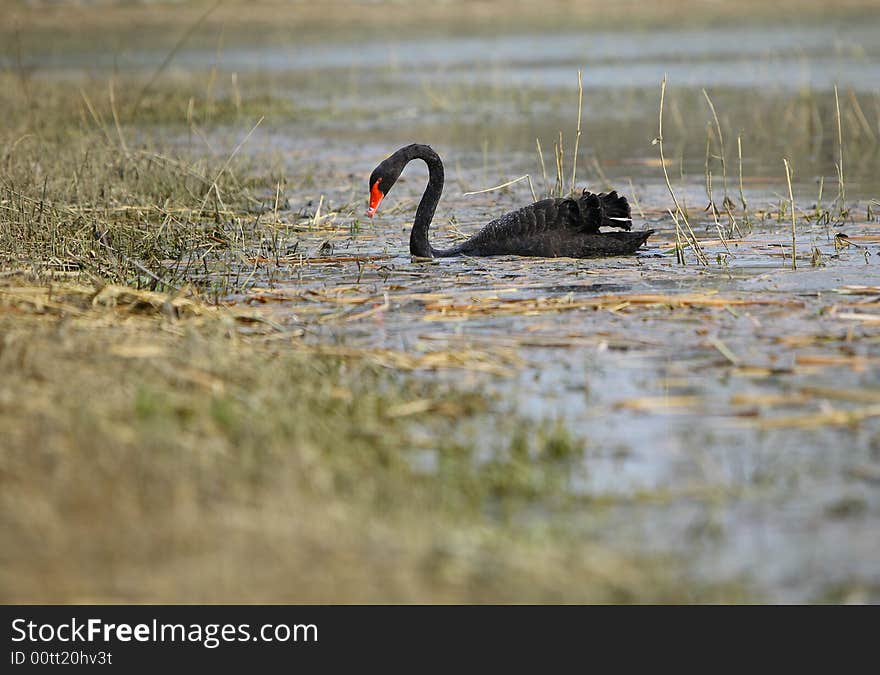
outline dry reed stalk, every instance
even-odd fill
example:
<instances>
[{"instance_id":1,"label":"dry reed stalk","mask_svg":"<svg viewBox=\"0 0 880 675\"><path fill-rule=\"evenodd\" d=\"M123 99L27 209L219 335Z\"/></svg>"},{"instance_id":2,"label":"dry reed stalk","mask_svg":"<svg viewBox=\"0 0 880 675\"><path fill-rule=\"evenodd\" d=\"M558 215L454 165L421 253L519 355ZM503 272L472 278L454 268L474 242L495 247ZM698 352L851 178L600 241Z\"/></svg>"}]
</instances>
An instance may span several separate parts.
<instances>
[{"instance_id":1,"label":"dry reed stalk","mask_svg":"<svg viewBox=\"0 0 880 675\"><path fill-rule=\"evenodd\" d=\"M93 120L96 125L103 133L107 141L108 145L112 145L112 139L107 127L100 113L96 110L88 96L81 87L80 93Z\"/></svg>"},{"instance_id":2,"label":"dry reed stalk","mask_svg":"<svg viewBox=\"0 0 880 675\"><path fill-rule=\"evenodd\" d=\"M857 321L872 324L880 324L880 314L875 314L850 312L851 313L839 313L835 315L835 318L847 321Z\"/></svg>"},{"instance_id":3,"label":"dry reed stalk","mask_svg":"<svg viewBox=\"0 0 880 675\"><path fill-rule=\"evenodd\" d=\"M545 163L540 141L537 137L536 139L537 150L540 161L544 185L545 194L549 193L549 187Z\"/></svg>"},{"instance_id":4,"label":"dry reed stalk","mask_svg":"<svg viewBox=\"0 0 880 675\"><path fill-rule=\"evenodd\" d=\"M790 166L788 160L783 158L789 195L791 215L792 255L792 269L797 270L796 254L796 214L793 196Z\"/></svg>"},{"instance_id":5,"label":"dry reed stalk","mask_svg":"<svg viewBox=\"0 0 880 675\"><path fill-rule=\"evenodd\" d=\"M565 183L564 174L564 156L563 135L561 129L558 133L558 140L555 145L556 172L557 172L555 188L555 193L557 197L562 197Z\"/></svg>"},{"instance_id":6,"label":"dry reed stalk","mask_svg":"<svg viewBox=\"0 0 880 675\"><path fill-rule=\"evenodd\" d=\"M726 243L724 234L718 218L718 211L714 201L712 189L712 175L709 166L710 147L711 135L707 129L707 140L705 166L706 178L706 187L709 204L708 208L712 215L713 221L721 241L728 255L733 255ZM729 208L730 200L725 196L724 204L729 214Z\"/></svg>"},{"instance_id":7,"label":"dry reed stalk","mask_svg":"<svg viewBox=\"0 0 880 675\"><path fill-rule=\"evenodd\" d=\"M614 409L620 409L647 412L665 411L669 412L681 409L691 409L700 407L706 402L701 397L689 395L668 396L647 396L622 399L614 404Z\"/></svg>"},{"instance_id":8,"label":"dry reed stalk","mask_svg":"<svg viewBox=\"0 0 880 675\"><path fill-rule=\"evenodd\" d=\"M711 110L715 125L718 134L720 150L720 159L722 167L723 180L724 200L726 204L729 200L726 166L725 150L723 136L719 119L717 115L715 107L705 88L701 90Z\"/></svg>"},{"instance_id":9,"label":"dry reed stalk","mask_svg":"<svg viewBox=\"0 0 880 675\"><path fill-rule=\"evenodd\" d=\"M642 208L638 199L634 185L632 179L628 178L630 189L629 195L633 202L642 219L645 219L645 214Z\"/></svg>"},{"instance_id":10,"label":"dry reed stalk","mask_svg":"<svg viewBox=\"0 0 880 675\"><path fill-rule=\"evenodd\" d=\"M854 356L839 354L798 354L795 358L795 363L799 365L843 366L849 366L855 369L863 370L872 365L876 365L880 360L880 358L876 358L860 356Z\"/></svg>"},{"instance_id":11,"label":"dry reed stalk","mask_svg":"<svg viewBox=\"0 0 880 675\"><path fill-rule=\"evenodd\" d=\"M677 216L672 210L668 210L669 215L671 216L675 224L675 232L676 242L674 246L676 253L677 262L682 265L686 265L686 261L684 257L684 252L681 239L681 228Z\"/></svg>"},{"instance_id":12,"label":"dry reed stalk","mask_svg":"<svg viewBox=\"0 0 880 675\"><path fill-rule=\"evenodd\" d=\"M292 345L299 351L326 356L361 359L385 368L410 371L417 370L454 370L461 369L506 377L514 375L515 369L524 363L514 352L495 351L491 352L470 350L440 351L418 354L388 349L363 349L322 345L310 345L299 342Z\"/></svg>"},{"instance_id":13,"label":"dry reed stalk","mask_svg":"<svg viewBox=\"0 0 880 675\"><path fill-rule=\"evenodd\" d=\"M852 410L833 410L826 412L813 413L756 419L752 420L742 419L736 421L737 426L747 426L765 430L790 428L811 429L827 426L839 426L855 424L866 419L880 416L880 405L874 405Z\"/></svg>"},{"instance_id":14,"label":"dry reed stalk","mask_svg":"<svg viewBox=\"0 0 880 675\"><path fill-rule=\"evenodd\" d=\"M537 199L529 173L506 182L502 184L479 190L474 191L464 192L462 196L471 196L490 192L508 187L523 180L527 180L530 188L531 193L535 201L537 201Z\"/></svg>"},{"instance_id":15,"label":"dry reed stalk","mask_svg":"<svg viewBox=\"0 0 880 675\"><path fill-rule=\"evenodd\" d=\"M750 245L757 250L756 244L769 244L772 242L766 241L757 242L751 239L708 239L706 240L699 240L699 243L702 248L706 248L718 246L723 246L732 244L741 245ZM664 249L674 248L678 245L674 242L664 242L659 244L659 248Z\"/></svg>"},{"instance_id":16,"label":"dry reed stalk","mask_svg":"<svg viewBox=\"0 0 880 675\"><path fill-rule=\"evenodd\" d=\"M849 87L848 93L855 116L863 132L869 139L872 143L876 142L876 137L852 87Z\"/></svg>"},{"instance_id":17,"label":"dry reed stalk","mask_svg":"<svg viewBox=\"0 0 880 675\"><path fill-rule=\"evenodd\" d=\"M712 175L710 167L711 149L711 141L712 135L711 128L707 127L706 132L707 130L704 166L705 184L705 189L708 202L707 210L711 212L717 223L717 216L718 210L714 203L712 192Z\"/></svg>"},{"instance_id":18,"label":"dry reed stalk","mask_svg":"<svg viewBox=\"0 0 880 675\"><path fill-rule=\"evenodd\" d=\"M665 93L667 82L667 77L665 74L661 83L661 91L659 117L659 134L655 141L659 146L660 160L664 175L666 185L674 204L676 212L680 216L690 232L692 237L692 242L698 262L704 265L708 265L708 260L699 247L699 244L691 229L686 215L680 204L678 199L673 189L669 178L664 150L663 131L663 114L665 97ZM673 217L678 228L678 222L674 215Z\"/></svg>"},{"instance_id":19,"label":"dry reed stalk","mask_svg":"<svg viewBox=\"0 0 880 675\"><path fill-rule=\"evenodd\" d=\"M606 175L596 157L591 157L591 163L605 190L609 191L613 189L613 186Z\"/></svg>"},{"instance_id":20,"label":"dry reed stalk","mask_svg":"<svg viewBox=\"0 0 880 675\"><path fill-rule=\"evenodd\" d=\"M113 82L112 76L108 81L109 99L111 110L120 145L123 152L127 157L130 154L123 135L116 106Z\"/></svg>"},{"instance_id":21,"label":"dry reed stalk","mask_svg":"<svg viewBox=\"0 0 880 675\"><path fill-rule=\"evenodd\" d=\"M701 307L760 306L803 307L803 302L762 298L743 298L715 297L709 294L634 294L630 295L608 295L577 299L570 296L561 297L513 298L507 299L483 298L475 302L448 302L432 300L424 304L424 309L430 313L422 316L422 320L428 322L437 321L464 320L471 316L527 315L551 312L562 312L586 309L604 309L614 311L635 308L639 306L679 308Z\"/></svg>"},{"instance_id":22,"label":"dry reed stalk","mask_svg":"<svg viewBox=\"0 0 880 675\"><path fill-rule=\"evenodd\" d=\"M824 387L811 386L801 388L801 393L808 396L841 400L866 404L875 404L880 403L880 390L850 389L839 389Z\"/></svg>"},{"instance_id":23,"label":"dry reed stalk","mask_svg":"<svg viewBox=\"0 0 880 675\"><path fill-rule=\"evenodd\" d=\"M155 70L150 79L141 90L131 109L133 111L137 110L147 93L160 76L171 62L176 54L184 45L203 22L222 4L223 0L217 0L217 2L206 10L196 21L191 24L169 52L158 68Z\"/></svg>"},{"instance_id":24,"label":"dry reed stalk","mask_svg":"<svg viewBox=\"0 0 880 675\"><path fill-rule=\"evenodd\" d=\"M748 220L748 207L746 198L744 193L743 182L742 141L741 136L737 136L738 158L738 166L739 188L741 202L745 219Z\"/></svg>"},{"instance_id":25,"label":"dry reed stalk","mask_svg":"<svg viewBox=\"0 0 880 675\"><path fill-rule=\"evenodd\" d=\"M736 366L740 365L740 360L720 338L712 337L709 341L715 349L725 357L732 365Z\"/></svg>"},{"instance_id":26,"label":"dry reed stalk","mask_svg":"<svg viewBox=\"0 0 880 675\"><path fill-rule=\"evenodd\" d=\"M809 403L812 399L806 394L802 392L793 394L770 394L744 393L734 394L730 399L731 405L738 406L756 406L767 407L782 406L801 405Z\"/></svg>"},{"instance_id":27,"label":"dry reed stalk","mask_svg":"<svg viewBox=\"0 0 880 675\"><path fill-rule=\"evenodd\" d=\"M845 187L842 125L839 102L838 87L835 83L834 88L838 137L838 160L837 167L839 191L838 193L839 211L841 218L845 217L845 208L846 200Z\"/></svg>"},{"instance_id":28,"label":"dry reed stalk","mask_svg":"<svg viewBox=\"0 0 880 675\"><path fill-rule=\"evenodd\" d=\"M582 73L580 69L578 71L578 111L576 135L573 157L571 188L571 194L574 195L576 190L576 173L579 145L581 134L582 100L583 96L582 77Z\"/></svg>"}]
</instances>

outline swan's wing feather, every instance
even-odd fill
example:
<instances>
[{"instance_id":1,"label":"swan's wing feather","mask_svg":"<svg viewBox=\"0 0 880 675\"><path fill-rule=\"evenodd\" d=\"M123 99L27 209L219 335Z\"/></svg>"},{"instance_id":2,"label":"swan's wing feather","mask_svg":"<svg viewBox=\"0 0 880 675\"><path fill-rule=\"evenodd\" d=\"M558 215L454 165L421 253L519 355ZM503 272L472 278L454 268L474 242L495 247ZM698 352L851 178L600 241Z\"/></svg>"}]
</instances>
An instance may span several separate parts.
<instances>
[{"instance_id":1,"label":"swan's wing feather","mask_svg":"<svg viewBox=\"0 0 880 675\"><path fill-rule=\"evenodd\" d=\"M510 212L491 222L485 229L487 236L515 238L545 235L551 232L565 231L583 233L598 233L601 227L611 227L627 230L631 228L630 209L626 198L615 192L594 194L585 190L579 198L554 198L541 200L515 211Z\"/></svg>"},{"instance_id":2,"label":"swan's wing feather","mask_svg":"<svg viewBox=\"0 0 880 675\"><path fill-rule=\"evenodd\" d=\"M538 236L552 231L569 229L578 230L584 229L586 224L575 200L554 198L539 201L514 211L509 212L491 222L479 233L494 238L516 238Z\"/></svg>"},{"instance_id":3,"label":"swan's wing feather","mask_svg":"<svg viewBox=\"0 0 880 675\"><path fill-rule=\"evenodd\" d=\"M555 198L542 200L517 210L509 212L492 221L460 246L460 251L466 254L472 252L477 255L512 254L537 254L531 251L540 251L586 231L581 213L575 200Z\"/></svg>"},{"instance_id":4,"label":"swan's wing feather","mask_svg":"<svg viewBox=\"0 0 880 675\"><path fill-rule=\"evenodd\" d=\"M492 221L469 239L455 248L458 253L481 255L499 255L504 254L549 256L560 255L579 255L582 248L592 249L593 244L584 237L600 235L600 227L612 227L630 230L631 224L627 200L613 192L606 194L594 194L585 191L578 199L562 198L545 199L508 213ZM594 243L598 251L602 243L616 251L617 240L602 240Z\"/></svg>"}]
</instances>

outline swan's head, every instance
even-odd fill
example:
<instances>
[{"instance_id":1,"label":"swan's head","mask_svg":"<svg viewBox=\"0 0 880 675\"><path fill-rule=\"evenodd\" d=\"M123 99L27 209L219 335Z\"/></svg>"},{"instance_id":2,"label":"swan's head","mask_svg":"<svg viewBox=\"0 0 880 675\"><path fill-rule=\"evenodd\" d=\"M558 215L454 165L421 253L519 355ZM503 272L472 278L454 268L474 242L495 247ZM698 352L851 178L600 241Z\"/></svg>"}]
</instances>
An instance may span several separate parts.
<instances>
[{"instance_id":1,"label":"swan's head","mask_svg":"<svg viewBox=\"0 0 880 675\"><path fill-rule=\"evenodd\" d=\"M370 192L369 205L366 215L372 218L376 212L382 200L392 187L400 175L407 162L402 153L403 149L388 157L373 170L369 180L369 188Z\"/></svg>"}]
</instances>

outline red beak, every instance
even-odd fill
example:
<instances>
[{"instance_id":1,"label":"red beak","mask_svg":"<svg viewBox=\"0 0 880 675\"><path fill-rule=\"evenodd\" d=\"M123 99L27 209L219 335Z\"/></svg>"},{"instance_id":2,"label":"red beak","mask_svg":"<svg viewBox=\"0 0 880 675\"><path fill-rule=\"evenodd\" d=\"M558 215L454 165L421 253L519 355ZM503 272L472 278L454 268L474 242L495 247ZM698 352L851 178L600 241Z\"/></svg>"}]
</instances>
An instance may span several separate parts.
<instances>
[{"instance_id":1,"label":"red beak","mask_svg":"<svg viewBox=\"0 0 880 675\"><path fill-rule=\"evenodd\" d=\"M379 188L379 181L377 180L372 186L370 194L370 203L366 215L371 218L373 217L381 202L384 197L384 193Z\"/></svg>"}]
</instances>

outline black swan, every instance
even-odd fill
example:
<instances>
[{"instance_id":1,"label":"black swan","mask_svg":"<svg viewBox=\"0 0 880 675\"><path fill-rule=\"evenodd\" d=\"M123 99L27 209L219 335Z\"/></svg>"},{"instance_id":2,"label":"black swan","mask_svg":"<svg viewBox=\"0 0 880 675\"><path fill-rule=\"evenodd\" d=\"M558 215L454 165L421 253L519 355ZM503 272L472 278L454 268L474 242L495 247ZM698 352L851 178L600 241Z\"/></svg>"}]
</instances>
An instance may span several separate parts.
<instances>
[{"instance_id":1,"label":"black swan","mask_svg":"<svg viewBox=\"0 0 880 675\"><path fill-rule=\"evenodd\" d=\"M577 258L628 255L635 253L654 231L629 232L631 225L630 209L626 199L615 192L595 194L586 191L578 198L553 198L541 200L516 211L510 212L491 222L467 240L449 249L439 250L433 248L428 241L428 230L443 189L444 171L441 159L429 145L411 144L396 151L377 166L370 176L370 205L366 215L373 217L381 201L388 193L407 164L414 159L422 159L430 170L428 183L417 209L410 240L410 251L413 256L427 258L463 255L478 256L509 255L544 257L573 257ZM619 228L627 232L600 232L600 226Z\"/></svg>"}]
</instances>

